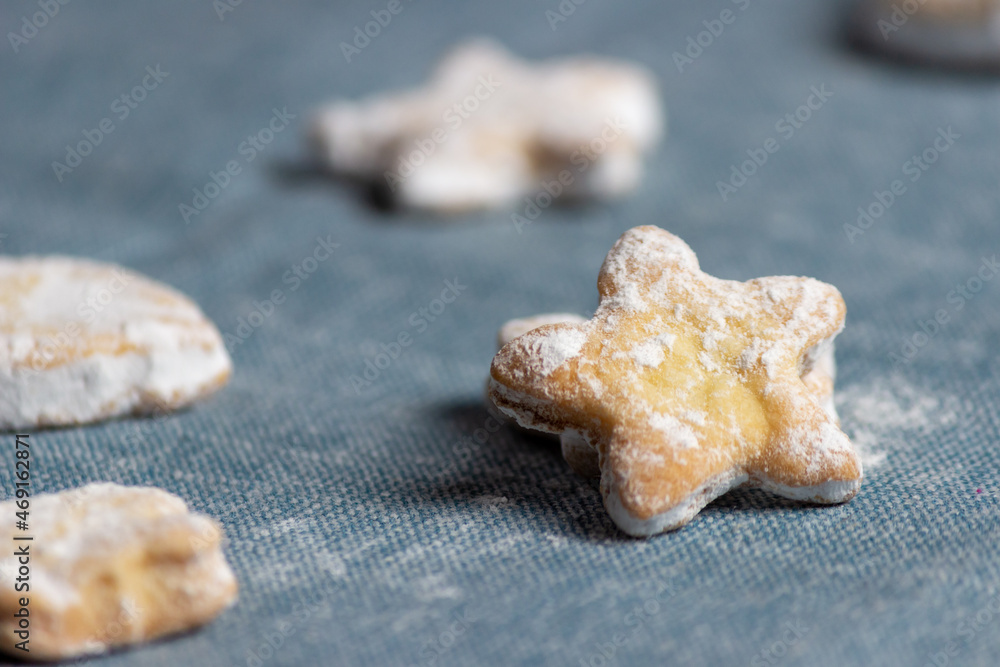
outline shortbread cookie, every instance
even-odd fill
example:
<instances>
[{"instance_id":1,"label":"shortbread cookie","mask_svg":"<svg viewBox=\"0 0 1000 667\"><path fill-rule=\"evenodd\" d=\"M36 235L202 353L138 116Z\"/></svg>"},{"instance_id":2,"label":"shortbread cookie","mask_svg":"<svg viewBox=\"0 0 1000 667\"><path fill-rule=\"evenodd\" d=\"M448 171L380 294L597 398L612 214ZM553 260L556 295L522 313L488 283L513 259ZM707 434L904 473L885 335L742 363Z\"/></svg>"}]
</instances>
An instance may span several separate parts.
<instances>
[{"instance_id":1,"label":"shortbread cookie","mask_svg":"<svg viewBox=\"0 0 1000 667\"><path fill-rule=\"evenodd\" d=\"M218 330L190 300L173 289L118 266L65 257L0 258L0 430L80 424L123 415L171 410L183 407L223 386L231 373L231 362Z\"/></svg>"},{"instance_id":2,"label":"shortbread cookie","mask_svg":"<svg viewBox=\"0 0 1000 667\"><path fill-rule=\"evenodd\" d=\"M824 503L839 503L854 497L862 480L861 463L848 438L801 379L803 367L815 362L816 353L844 327L845 305L836 288L809 278L769 277L742 283L717 279L702 272L693 251L678 238L656 227L639 227L626 232L606 257L598 281L601 302L593 318L584 324L544 325L510 342L493 358L490 393L497 406L521 425L554 433L577 433L598 451L604 502L613 520L627 533L642 537L683 526L708 502L738 485L757 486L789 498Z\"/></svg>"},{"instance_id":3,"label":"shortbread cookie","mask_svg":"<svg viewBox=\"0 0 1000 667\"><path fill-rule=\"evenodd\" d=\"M62 492L31 497L27 531L15 531L11 521L3 535L9 549L0 562L5 585L0 588L0 649L24 659L55 660L102 653L121 645L134 644L205 625L236 600L237 582L220 548L221 528L209 517L190 513L184 501L160 489L102 483ZM24 606L22 597L28 600L28 653L15 647L24 640L16 613ZM18 592L11 583L19 574L19 558L27 558L30 591ZM0 504L1 515L15 517L15 500ZM26 557L13 553L19 548L28 552ZM31 535L31 541L12 539Z\"/></svg>"},{"instance_id":4,"label":"shortbread cookie","mask_svg":"<svg viewBox=\"0 0 1000 667\"><path fill-rule=\"evenodd\" d=\"M839 425L839 420L834 401L834 389L836 373L834 342L830 340L816 346L808 352L804 360L801 378L806 387L816 396L824 409ZM598 453L579 432L571 431L559 435L563 457L575 472L586 477L600 477ZM586 322L586 318L578 315L565 313L551 313L516 319L505 323L498 333L498 350L518 337L543 325L560 323L579 324Z\"/></svg>"},{"instance_id":5,"label":"shortbread cookie","mask_svg":"<svg viewBox=\"0 0 1000 667\"><path fill-rule=\"evenodd\" d=\"M653 75L636 65L591 56L532 63L520 60L492 42L480 39L465 43L449 53L423 88L351 102L338 100L316 114L310 132L319 155L334 171L383 185L394 202L407 206L445 211L508 206L543 192L548 206L554 197L613 197L632 190L641 178L643 154L657 143L662 133L662 112Z\"/></svg>"}]
</instances>

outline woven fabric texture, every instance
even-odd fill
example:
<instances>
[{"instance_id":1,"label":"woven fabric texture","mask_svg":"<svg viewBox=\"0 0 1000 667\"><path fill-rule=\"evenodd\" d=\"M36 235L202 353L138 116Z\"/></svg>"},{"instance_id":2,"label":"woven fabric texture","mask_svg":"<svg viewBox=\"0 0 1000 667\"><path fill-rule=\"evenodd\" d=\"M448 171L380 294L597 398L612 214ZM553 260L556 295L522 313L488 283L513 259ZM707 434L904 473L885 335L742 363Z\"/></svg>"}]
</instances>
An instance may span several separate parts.
<instances>
[{"instance_id":1,"label":"woven fabric texture","mask_svg":"<svg viewBox=\"0 0 1000 667\"><path fill-rule=\"evenodd\" d=\"M0 49L0 252L64 253L123 263L188 293L233 341L235 375L222 393L180 415L32 433L35 493L101 480L163 487L223 522L241 591L238 605L200 631L95 660L94 665L790 665L988 665L1000 659L998 478L1000 281L984 270L1000 251L996 164L1000 91L995 78L903 67L851 51L842 36L847 3L739 0L702 2L402 1L402 10L348 60L344 48L387 3L185 1L68 3L33 33L24 27L45 3L21 0L0 6L2 31L33 36ZM482 398L498 327L509 318L553 311L588 313L597 305L596 275L605 254L624 229L657 224L687 240L708 272L732 280L779 274L810 275L838 286L848 303L848 325L838 340L838 402L844 430L863 448L867 475L859 496L842 507L807 507L751 490L728 493L681 531L643 540L626 538L607 518L596 486L572 474L554 444L495 426ZM488 33L529 59L589 52L641 61L656 73L669 114L669 134L635 195L611 203L549 208L519 232L509 210L438 218L373 208L362 189L319 175L304 157L303 132L310 109L332 97L354 97L418 84L456 39ZM106 117L114 127L68 172L53 168ZM13 492L13 446L4 448L3 498ZM758 166L746 164L770 138L781 147ZM379 355L404 331L413 343L390 358ZM195 206L196 190L212 197L186 221L179 205ZM244 142L270 126L274 139L257 149ZM322 244L337 245L324 261L308 261ZM458 296L442 309L433 303L449 288ZM873 217L854 235L860 207ZM233 161L240 172L218 178Z\"/></svg>"}]
</instances>

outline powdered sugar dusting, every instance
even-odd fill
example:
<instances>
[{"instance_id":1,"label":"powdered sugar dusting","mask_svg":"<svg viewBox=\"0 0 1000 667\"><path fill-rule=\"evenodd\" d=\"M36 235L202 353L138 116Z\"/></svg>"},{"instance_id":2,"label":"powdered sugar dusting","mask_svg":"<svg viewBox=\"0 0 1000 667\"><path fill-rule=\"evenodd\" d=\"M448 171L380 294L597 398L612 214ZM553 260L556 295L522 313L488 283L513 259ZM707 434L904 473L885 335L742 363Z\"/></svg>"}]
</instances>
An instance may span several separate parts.
<instances>
[{"instance_id":1,"label":"powdered sugar dusting","mask_svg":"<svg viewBox=\"0 0 1000 667\"><path fill-rule=\"evenodd\" d=\"M624 234L615 244L604 261L601 271L602 278L607 277L620 290L629 285L637 286L641 281L642 273L652 271L659 273L680 270L686 272L697 271L699 267L695 254L684 241L656 227L646 226L633 228ZM626 294L615 294L626 302L623 306L638 310L645 310L645 300L637 288Z\"/></svg>"},{"instance_id":2,"label":"powdered sugar dusting","mask_svg":"<svg viewBox=\"0 0 1000 667\"><path fill-rule=\"evenodd\" d=\"M717 372L722 369L712 356L706 352L703 351L698 353L698 359L705 369L711 372Z\"/></svg>"},{"instance_id":3,"label":"powdered sugar dusting","mask_svg":"<svg viewBox=\"0 0 1000 667\"><path fill-rule=\"evenodd\" d=\"M668 352L676 340L676 335L671 333L663 333L633 347L629 355L631 359L641 366L650 367L658 367L665 359L665 348Z\"/></svg>"},{"instance_id":4,"label":"powdered sugar dusting","mask_svg":"<svg viewBox=\"0 0 1000 667\"><path fill-rule=\"evenodd\" d=\"M577 314L565 313L547 313L524 318L514 319L505 323L498 333L498 347L502 347L516 338L543 325L564 323L575 324L583 324L587 319Z\"/></svg>"},{"instance_id":5,"label":"powdered sugar dusting","mask_svg":"<svg viewBox=\"0 0 1000 667\"><path fill-rule=\"evenodd\" d=\"M672 443L684 449L691 449L698 448L699 444L697 436L691 427L675 417L661 413L652 413L649 418L649 422L652 427L665 433Z\"/></svg>"},{"instance_id":6,"label":"powdered sugar dusting","mask_svg":"<svg viewBox=\"0 0 1000 667\"><path fill-rule=\"evenodd\" d=\"M647 226L631 229L622 236L612 249L603 264L599 283L602 293L601 311L645 312L654 307L671 312L678 321L690 313L699 318L705 326L702 332L702 347L711 353L731 334L730 322L767 320L760 322L760 326L777 330L759 345L746 349L741 364L746 368L761 363L771 379L776 379L781 367L805 347L810 347L822 332L828 337L831 322L839 322L838 333L843 323L843 303L835 288L814 279L786 276L761 278L745 283L715 279L700 272L696 256L682 240L656 227ZM706 369L715 372L720 367L706 355L699 359ZM639 352L638 357L650 361L654 359Z\"/></svg>"},{"instance_id":7,"label":"powdered sugar dusting","mask_svg":"<svg viewBox=\"0 0 1000 667\"><path fill-rule=\"evenodd\" d=\"M705 424L707 416L705 412L694 410L685 411L681 416L681 418L686 421L700 426Z\"/></svg>"},{"instance_id":8,"label":"powdered sugar dusting","mask_svg":"<svg viewBox=\"0 0 1000 667\"><path fill-rule=\"evenodd\" d=\"M587 338L587 334L583 329L574 327L562 327L548 331L531 342L530 348L535 353L533 357L538 365L537 371L545 378L568 360L579 355Z\"/></svg>"},{"instance_id":9,"label":"powdered sugar dusting","mask_svg":"<svg viewBox=\"0 0 1000 667\"><path fill-rule=\"evenodd\" d=\"M904 444L906 433L925 432L954 423L958 418L960 401L952 395L941 397L908 381L902 375L894 375L887 378L882 377L853 384L837 394L836 401L837 407L841 414L843 426L852 436L855 446L866 466L878 466L886 460L887 454L886 447L891 444Z\"/></svg>"}]
</instances>

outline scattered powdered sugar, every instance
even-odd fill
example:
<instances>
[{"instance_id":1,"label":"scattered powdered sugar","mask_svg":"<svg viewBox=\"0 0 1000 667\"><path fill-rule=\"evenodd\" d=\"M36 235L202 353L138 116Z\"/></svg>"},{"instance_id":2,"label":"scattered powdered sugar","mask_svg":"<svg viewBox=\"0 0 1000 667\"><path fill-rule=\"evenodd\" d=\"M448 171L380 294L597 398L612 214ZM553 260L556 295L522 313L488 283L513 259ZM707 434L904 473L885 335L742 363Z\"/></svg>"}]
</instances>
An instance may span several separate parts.
<instances>
[{"instance_id":1,"label":"scattered powdered sugar","mask_svg":"<svg viewBox=\"0 0 1000 667\"><path fill-rule=\"evenodd\" d=\"M707 416L705 412L694 410L685 411L681 416L682 419L688 422L701 426L706 423Z\"/></svg>"},{"instance_id":2,"label":"scattered powdered sugar","mask_svg":"<svg viewBox=\"0 0 1000 667\"><path fill-rule=\"evenodd\" d=\"M872 431L862 430L854 430L852 439L855 449L865 468L872 468L877 467L884 463L887 457L886 452L881 449L884 444L876 433Z\"/></svg>"},{"instance_id":3,"label":"scattered powdered sugar","mask_svg":"<svg viewBox=\"0 0 1000 667\"><path fill-rule=\"evenodd\" d=\"M668 352L678 337L674 334L667 332L654 337L632 348L630 355L631 359L641 366L654 367L658 367L665 359L665 348Z\"/></svg>"},{"instance_id":4,"label":"scattered powdered sugar","mask_svg":"<svg viewBox=\"0 0 1000 667\"><path fill-rule=\"evenodd\" d=\"M776 347L772 347L762 354L760 358L764 366L765 371L769 379L774 379L780 362L782 359L781 348Z\"/></svg>"},{"instance_id":5,"label":"scattered powdered sugar","mask_svg":"<svg viewBox=\"0 0 1000 667\"><path fill-rule=\"evenodd\" d=\"M631 350L630 357L634 362L641 366L650 367L658 367L665 359L665 355L663 347L652 342L646 342L636 346Z\"/></svg>"},{"instance_id":6,"label":"scattered powdered sugar","mask_svg":"<svg viewBox=\"0 0 1000 667\"><path fill-rule=\"evenodd\" d=\"M649 422L652 427L665 433L668 437L671 443L685 449L699 448L699 444L697 436L691 427L673 416L654 412L649 416Z\"/></svg>"},{"instance_id":7,"label":"scattered powdered sugar","mask_svg":"<svg viewBox=\"0 0 1000 667\"><path fill-rule=\"evenodd\" d=\"M861 381L838 392L836 399L837 408L842 416L842 426L851 436L865 466L877 466L886 460L886 445L893 442L899 442L906 433L932 430L955 422L958 418L959 400L953 396L939 397L932 392L909 382L899 374L887 377Z\"/></svg>"},{"instance_id":8,"label":"scattered powdered sugar","mask_svg":"<svg viewBox=\"0 0 1000 667\"><path fill-rule=\"evenodd\" d=\"M620 286L619 290L614 297L608 299L608 302L625 311L639 312L646 311L649 305L636 284L632 283L628 283Z\"/></svg>"},{"instance_id":9,"label":"scattered powdered sugar","mask_svg":"<svg viewBox=\"0 0 1000 667\"><path fill-rule=\"evenodd\" d=\"M511 320L505 323L498 333L498 347L502 347L519 336L544 325L565 323L572 324L581 324L586 322L586 318L576 314L566 313L546 313L528 317Z\"/></svg>"},{"instance_id":10,"label":"scattered powdered sugar","mask_svg":"<svg viewBox=\"0 0 1000 667\"><path fill-rule=\"evenodd\" d=\"M719 372L721 368L711 355L704 351L698 352L698 358L702 365L710 372Z\"/></svg>"},{"instance_id":11,"label":"scattered powdered sugar","mask_svg":"<svg viewBox=\"0 0 1000 667\"><path fill-rule=\"evenodd\" d=\"M539 373L544 377L549 375L556 369L568 360L579 355L587 339L587 333L581 328L567 326L551 330L533 340L530 345L533 359L537 362Z\"/></svg>"},{"instance_id":12,"label":"scattered powdered sugar","mask_svg":"<svg viewBox=\"0 0 1000 667\"><path fill-rule=\"evenodd\" d=\"M716 306L712 306L707 309L707 318L711 321L718 327L726 327L726 317L734 317L738 315L738 311L731 308L728 309ZM707 343L714 339L716 343L721 336L714 335L719 331L710 329L705 332L704 337Z\"/></svg>"},{"instance_id":13,"label":"scattered powdered sugar","mask_svg":"<svg viewBox=\"0 0 1000 667\"><path fill-rule=\"evenodd\" d=\"M440 573L425 576L415 580L413 583L413 589L417 598L424 602L431 602L441 599L461 599L463 595L462 589L454 584L446 574Z\"/></svg>"},{"instance_id":14,"label":"scattered powdered sugar","mask_svg":"<svg viewBox=\"0 0 1000 667\"><path fill-rule=\"evenodd\" d=\"M887 429L902 429L914 430L928 427L937 422L946 423L954 421L956 417L954 406L947 410L939 397L908 382L901 375L893 375L887 379L881 378L856 384L842 391L837 402L847 418L861 426Z\"/></svg>"},{"instance_id":15,"label":"scattered powdered sugar","mask_svg":"<svg viewBox=\"0 0 1000 667\"><path fill-rule=\"evenodd\" d=\"M706 350L713 351L717 349L720 342L725 340L726 336L721 329L709 329L704 332L702 336L702 345Z\"/></svg>"},{"instance_id":16,"label":"scattered powdered sugar","mask_svg":"<svg viewBox=\"0 0 1000 667\"><path fill-rule=\"evenodd\" d=\"M739 369L745 371L750 370L760 357L765 348L764 343L760 338L754 338L749 346L744 349L737 362Z\"/></svg>"}]
</instances>

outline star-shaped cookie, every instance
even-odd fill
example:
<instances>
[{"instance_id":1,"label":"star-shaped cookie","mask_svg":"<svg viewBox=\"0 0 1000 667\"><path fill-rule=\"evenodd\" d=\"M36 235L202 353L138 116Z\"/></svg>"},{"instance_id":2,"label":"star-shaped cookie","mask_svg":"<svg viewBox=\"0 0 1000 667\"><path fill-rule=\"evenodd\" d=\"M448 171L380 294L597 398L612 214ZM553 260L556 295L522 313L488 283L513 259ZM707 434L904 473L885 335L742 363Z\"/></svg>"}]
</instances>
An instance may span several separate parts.
<instances>
[{"instance_id":1,"label":"star-shaped cookie","mask_svg":"<svg viewBox=\"0 0 1000 667\"><path fill-rule=\"evenodd\" d=\"M808 390L814 394L828 414L839 424L839 416L835 408L834 392L836 373L835 347L832 340L826 340L807 352L807 363L803 363L801 379ZM601 474L598 453L587 440L574 431L559 434L562 455L573 470L582 476L590 478L599 478ZM511 320L505 323L498 332L497 351L516 338L540 326L560 323L583 324L588 318L568 313L547 313ZM524 429L528 432L543 433L529 429ZM488 386L487 382L487 401L492 405L488 397Z\"/></svg>"},{"instance_id":2,"label":"star-shaped cookie","mask_svg":"<svg viewBox=\"0 0 1000 667\"><path fill-rule=\"evenodd\" d=\"M520 59L489 39L473 39L456 46L439 64L427 82L417 89L382 94L358 101L339 100L325 106L313 118L310 136L320 159L336 173L382 185L390 200L403 206L445 212L521 205L524 197L542 196L543 208L559 197L616 197L635 189L643 169L643 156L662 138L664 120L654 75L639 65L603 58L581 56L534 63Z\"/></svg>"},{"instance_id":3,"label":"star-shaped cookie","mask_svg":"<svg viewBox=\"0 0 1000 667\"><path fill-rule=\"evenodd\" d=\"M757 486L785 497L821 503L842 503L855 495L862 480L861 463L850 442L802 378L843 326L846 308L836 288L813 279L787 276L760 278L743 283L713 278L700 270L695 254L682 240L661 229L649 226L626 231L609 253L599 275L600 304L593 318L582 324L556 324L539 327L509 342L493 359L489 394L498 407L525 427L585 439L598 453L605 507L618 526L631 535L646 536L683 526L711 500L740 485Z\"/></svg>"}]
</instances>

